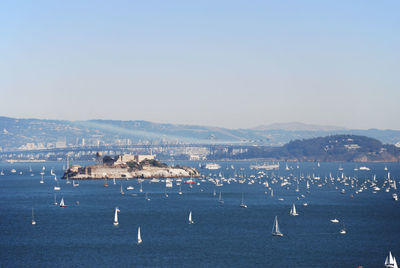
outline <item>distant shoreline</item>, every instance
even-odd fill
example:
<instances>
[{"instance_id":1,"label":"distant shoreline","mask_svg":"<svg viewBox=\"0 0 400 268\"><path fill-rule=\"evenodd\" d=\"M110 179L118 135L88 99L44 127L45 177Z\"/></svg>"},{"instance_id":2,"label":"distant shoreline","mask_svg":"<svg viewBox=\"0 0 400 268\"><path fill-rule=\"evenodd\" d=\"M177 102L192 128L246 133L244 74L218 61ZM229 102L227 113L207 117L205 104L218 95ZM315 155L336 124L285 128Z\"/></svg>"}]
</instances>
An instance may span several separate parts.
<instances>
[{"instance_id":1,"label":"distant shoreline","mask_svg":"<svg viewBox=\"0 0 400 268\"><path fill-rule=\"evenodd\" d=\"M311 160L301 161L290 159L292 160L283 160L264 158L257 158L253 159L230 159L208 160L163 160L161 161L174 162L194 162L198 163L205 162L203 163L210 162L228 162L232 161L237 162L252 162L250 161L257 162L287 162L296 163L296 162L303 163L301 162L308 163L312 163L316 162L325 163L400 163L400 161L383 161L379 160L371 161L326 161ZM7 163L44 163L42 162L51 163L60 163L66 161L48 160L4 160L0 162ZM75 162L85 163L96 162L93 160L80 160Z\"/></svg>"}]
</instances>

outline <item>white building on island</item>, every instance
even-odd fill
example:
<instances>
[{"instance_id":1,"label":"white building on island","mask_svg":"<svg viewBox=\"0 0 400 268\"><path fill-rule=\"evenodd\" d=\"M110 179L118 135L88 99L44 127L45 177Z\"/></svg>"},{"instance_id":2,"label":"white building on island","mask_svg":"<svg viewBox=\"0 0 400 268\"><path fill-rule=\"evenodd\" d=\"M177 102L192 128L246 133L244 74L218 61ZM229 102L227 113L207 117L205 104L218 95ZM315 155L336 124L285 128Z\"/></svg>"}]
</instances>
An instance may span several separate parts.
<instances>
[{"instance_id":1,"label":"white building on island","mask_svg":"<svg viewBox=\"0 0 400 268\"><path fill-rule=\"evenodd\" d=\"M138 155L126 154L122 154L124 155L119 155L114 163L114 165L121 164L133 161L139 163L143 161L144 160L151 160L155 159L155 155L154 154L144 155Z\"/></svg>"}]
</instances>

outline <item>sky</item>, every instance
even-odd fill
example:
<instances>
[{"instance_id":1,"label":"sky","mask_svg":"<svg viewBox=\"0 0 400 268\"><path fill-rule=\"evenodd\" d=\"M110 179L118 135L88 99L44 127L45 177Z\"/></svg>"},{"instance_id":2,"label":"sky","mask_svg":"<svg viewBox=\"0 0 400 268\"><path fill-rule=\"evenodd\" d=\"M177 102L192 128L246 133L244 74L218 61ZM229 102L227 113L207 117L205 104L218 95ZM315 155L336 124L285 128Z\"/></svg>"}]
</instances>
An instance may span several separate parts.
<instances>
[{"instance_id":1,"label":"sky","mask_svg":"<svg viewBox=\"0 0 400 268\"><path fill-rule=\"evenodd\" d=\"M400 1L337 0L333 1L286 0L268 1L203 0L195 1L74 1L12 1L0 1L0 116L29 118L76 120L101 119L130 120L145 120L163 123L194 124L236 128L247 128L274 123L296 122L364 129L372 128L389 129L400 129Z\"/></svg>"}]
</instances>

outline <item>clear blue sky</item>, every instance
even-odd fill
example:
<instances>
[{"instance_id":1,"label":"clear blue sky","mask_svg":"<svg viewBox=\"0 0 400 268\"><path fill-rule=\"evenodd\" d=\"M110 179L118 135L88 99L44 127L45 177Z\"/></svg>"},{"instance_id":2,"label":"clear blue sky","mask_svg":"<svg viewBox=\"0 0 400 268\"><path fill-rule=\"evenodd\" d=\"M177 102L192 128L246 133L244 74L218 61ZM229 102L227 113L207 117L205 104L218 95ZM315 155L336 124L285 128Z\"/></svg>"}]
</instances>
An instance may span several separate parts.
<instances>
[{"instance_id":1,"label":"clear blue sky","mask_svg":"<svg viewBox=\"0 0 400 268\"><path fill-rule=\"evenodd\" d=\"M232 1L165 1L0 1L0 85L1 95L0 116L77 120L94 119L146 120L160 122L212 125L233 128L243 128L278 122L298 121L308 123L342 126L352 128L383 128L400 129L400 1L319 1Z\"/></svg>"}]
</instances>

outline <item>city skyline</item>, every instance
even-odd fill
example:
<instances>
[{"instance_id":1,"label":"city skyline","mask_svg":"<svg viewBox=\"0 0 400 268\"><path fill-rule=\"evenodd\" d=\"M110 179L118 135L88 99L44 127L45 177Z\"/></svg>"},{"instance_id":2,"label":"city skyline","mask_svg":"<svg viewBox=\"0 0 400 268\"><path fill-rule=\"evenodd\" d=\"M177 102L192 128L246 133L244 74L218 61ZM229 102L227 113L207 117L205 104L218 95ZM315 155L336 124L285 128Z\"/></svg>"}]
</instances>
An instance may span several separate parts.
<instances>
[{"instance_id":1,"label":"city skyline","mask_svg":"<svg viewBox=\"0 0 400 268\"><path fill-rule=\"evenodd\" d=\"M109 119L114 120L142 120L163 123L217 126L233 129L255 127L274 123L293 122L321 125L330 125L355 129L400 129L398 100L400 96L398 71L400 67L399 51L400 37L394 34L400 25L397 13L400 5L397 1L337 1L333 2L305 1L300 2L284 1L217 1L188 2L180 1L148 1L144 2L122 1L115 3L100 1L54 3L50 1L37 2L2 2L0 21L3 26L1 49L4 53L0 68L3 78L0 83L4 97L0 110L0 116L65 120Z\"/></svg>"}]
</instances>

